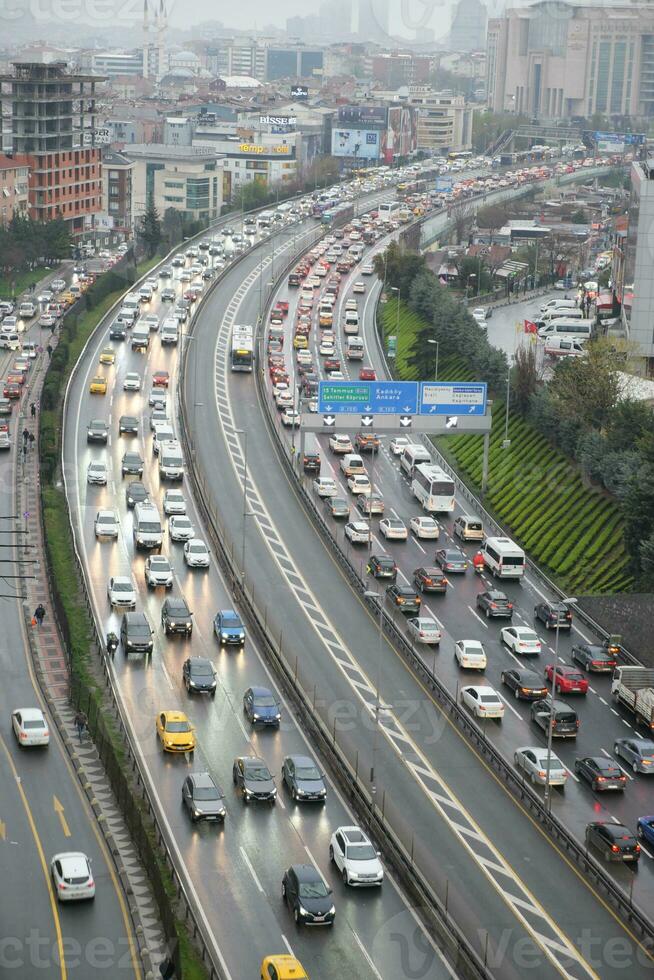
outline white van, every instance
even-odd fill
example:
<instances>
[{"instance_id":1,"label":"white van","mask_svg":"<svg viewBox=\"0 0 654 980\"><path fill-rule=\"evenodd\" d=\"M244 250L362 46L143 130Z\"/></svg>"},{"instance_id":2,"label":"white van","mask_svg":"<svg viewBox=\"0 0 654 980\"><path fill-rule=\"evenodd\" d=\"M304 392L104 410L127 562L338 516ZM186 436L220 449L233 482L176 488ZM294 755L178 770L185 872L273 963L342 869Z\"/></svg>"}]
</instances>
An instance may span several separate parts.
<instances>
[{"instance_id":1,"label":"white van","mask_svg":"<svg viewBox=\"0 0 654 980\"><path fill-rule=\"evenodd\" d=\"M178 343L179 332L179 328L177 319L172 317L168 317L164 321L160 330L160 340L162 345L166 345L170 344L175 345Z\"/></svg>"},{"instance_id":2,"label":"white van","mask_svg":"<svg viewBox=\"0 0 654 980\"><path fill-rule=\"evenodd\" d=\"M347 335L358 334L359 330L359 316L358 311L354 310L345 310L344 333Z\"/></svg>"},{"instance_id":3,"label":"white van","mask_svg":"<svg viewBox=\"0 0 654 980\"><path fill-rule=\"evenodd\" d=\"M163 532L160 515L156 507L150 500L137 503L134 509L133 530L135 549L141 548L150 550L162 548Z\"/></svg>"},{"instance_id":4,"label":"white van","mask_svg":"<svg viewBox=\"0 0 654 980\"><path fill-rule=\"evenodd\" d=\"M400 461L401 467L408 476L412 476L415 468L420 463L431 463L431 455L424 445L411 443L404 447Z\"/></svg>"},{"instance_id":5,"label":"white van","mask_svg":"<svg viewBox=\"0 0 654 980\"><path fill-rule=\"evenodd\" d=\"M30 301L24 301L19 304L18 315L21 319L29 319L35 316L37 309L36 305Z\"/></svg>"},{"instance_id":6,"label":"white van","mask_svg":"<svg viewBox=\"0 0 654 980\"><path fill-rule=\"evenodd\" d=\"M563 319L559 319L547 324L538 330L538 338L545 339L555 336L563 336L589 340L591 339L594 325L594 321L590 319L575 320Z\"/></svg>"},{"instance_id":7,"label":"white van","mask_svg":"<svg viewBox=\"0 0 654 980\"><path fill-rule=\"evenodd\" d=\"M19 350L20 344L18 334L12 331L2 330L0 333L0 348L15 350Z\"/></svg>"},{"instance_id":8,"label":"white van","mask_svg":"<svg viewBox=\"0 0 654 980\"><path fill-rule=\"evenodd\" d=\"M150 332L149 325L143 322L139 322L134 327L132 335L131 346L133 351L146 352L149 346L150 338Z\"/></svg>"},{"instance_id":9,"label":"white van","mask_svg":"<svg viewBox=\"0 0 654 980\"><path fill-rule=\"evenodd\" d=\"M149 303L152 299L152 288L145 283L143 286L139 288L138 295L141 302Z\"/></svg>"},{"instance_id":10,"label":"white van","mask_svg":"<svg viewBox=\"0 0 654 980\"><path fill-rule=\"evenodd\" d=\"M357 335L353 336L349 336L347 340L346 353L347 360L362 360L364 357L365 349L363 339Z\"/></svg>"},{"instance_id":11,"label":"white van","mask_svg":"<svg viewBox=\"0 0 654 980\"><path fill-rule=\"evenodd\" d=\"M524 575L526 562L524 551L511 540L505 537L490 537L485 540L481 550L485 566L495 577L504 578L519 578Z\"/></svg>"},{"instance_id":12,"label":"white van","mask_svg":"<svg viewBox=\"0 0 654 980\"><path fill-rule=\"evenodd\" d=\"M544 347L544 354L547 356L559 357L557 356L582 356L588 353L584 345L586 339L582 338L575 338L569 335L563 336L555 335L547 338Z\"/></svg>"},{"instance_id":13,"label":"white van","mask_svg":"<svg viewBox=\"0 0 654 980\"><path fill-rule=\"evenodd\" d=\"M174 440L169 442L165 442L161 444L159 452L159 471L161 479L178 480L183 479L184 473L184 463L180 443Z\"/></svg>"},{"instance_id":14,"label":"white van","mask_svg":"<svg viewBox=\"0 0 654 980\"><path fill-rule=\"evenodd\" d=\"M584 319L584 311L578 308L571 308L559 307L557 306L545 312L540 319L541 322L546 324L554 320L563 318L572 319Z\"/></svg>"},{"instance_id":15,"label":"white van","mask_svg":"<svg viewBox=\"0 0 654 980\"><path fill-rule=\"evenodd\" d=\"M124 298L121 305L124 309L133 311L138 314L140 302L140 298L138 293L129 293Z\"/></svg>"},{"instance_id":16,"label":"white van","mask_svg":"<svg viewBox=\"0 0 654 980\"><path fill-rule=\"evenodd\" d=\"M344 475L348 477L361 474L365 474L365 467L362 457L357 454L349 453L344 455L340 462L340 468Z\"/></svg>"},{"instance_id":17,"label":"white van","mask_svg":"<svg viewBox=\"0 0 654 980\"><path fill-rule=\"evenodd\" d=\"M158 455L162 444L168 442L175 441L175 434L171 425L166 422L159 422L155 424L153 443L153 454Z\"/></svg>"},{"instance_id":18,"label":"white van","mask_svg":"<svg viewBox=\"0 0 654 980\"><path fill-rule=\"evenodd\" d=\"M567 299L555 298L550 300L541 307L539 312L544 313L554 309L577 309L577 302L573 299Z\"/></svg>"}]
</instances>

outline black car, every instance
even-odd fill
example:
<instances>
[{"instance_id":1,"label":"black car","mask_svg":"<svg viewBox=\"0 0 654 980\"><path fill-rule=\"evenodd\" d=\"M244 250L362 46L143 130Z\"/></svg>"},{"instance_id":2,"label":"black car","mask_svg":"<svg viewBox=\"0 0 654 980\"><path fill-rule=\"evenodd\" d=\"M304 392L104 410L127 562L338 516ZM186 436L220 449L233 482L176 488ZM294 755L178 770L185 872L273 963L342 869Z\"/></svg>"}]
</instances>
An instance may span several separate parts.
<instances>
[{"instance_id":1,"label":"black car","mask_svg":"<svg viewBox=\"0 0 654 980\"><path fill-rule=\"evenodd\" d=\"M439 549L435 554L435 561L444 571L454 573L464 573L468 567L468 561L466 556L459 548L450 548L448 549Z\"/></svg>"},{"instance_id":2,"label":"black car","mask_svg":"<svg viewBox=\"0 0 654 980\"><path fill-rule=\"evenodd\" d=\"M154 633L144 612L125 612L121 618L120 639L125 653L136 652L152 653L153 647L153 637Z\"/></svg>"},{"instance_id":3,"label":"black car","mask_svg":"<svg viewBox=\"0 0 654 980\"><path fill-rule=\"evenodd\" d=\"M175 289L171 288L166 288L161 291L160 296L161 301L166 302L174 302L176 298L176 293Z\"/></svg>"},{"instance_id":4,"label":"black car","mask_svg":"<svg viewBox=\"0 0 654 980\"><path fill-rule=\"evenodd\" d=\"M183 680L188 693L207 693L214 697L216 692L216 673L210 660L203 657L193 657L187 659L183 665Z\"/></svg>"},{"instance_id":5,"label":"black car","mask_svg":"<svg viewBox=\"0 0 654 980\"><path fill-rule=\"evenodd\" d=\"M125 452L122 458L121 465L121 472L122 476L128 475L136 475L141 476L143 473L144 464L139 452Z\"/></svg>"},{"instance_id":6,"label":"black car","mask_svg":"<svg viewBox=\"0 0 654 980\"><path fill-rule=\"evenodd\" d=\"M124 323L119 321L114 321L111 325L109 335L109 340L126 340L126 327Z\"/></svg>"},{"instance_id":7,"label":"black car","mask_svg":"<svg viewBox=\"0 0 654 980\"><path fill-rule=\"evenodd\" d=\"M545 698L549 692L541 677L535 672L527 669L517 668L512 668L501 672L501 677L502 683L513 690L515 699L535 700Z\"/></svg>"},{"instance_id":8,"label":"black car","mask_svg":"<svg viewBox=\"0 0 654 980\"><path fill-rule=\"evenodd\" d=\"M322 925L333 925L335 914L331 891L325 883L320 873L313 864L303 864L290 866L285 873L282 882L282 896L286 902L297 924Z\"/></svg>"},{"instance_id":9,"label":"black car","mask_svg":"<svg viewBox=\"0 0 654 980\"><path fill-rule=\"evenodd\" d=\"M543 601L534 607L534 618L541 620L548 629L556 628L563 629L570 629L572 625L572 613L565 603L553 601Z\"/></svg>"},{"instance_id":10,"label":"black car","mask_svg":"<svg viewBox=\"0 0 654 980\"><path fill-rule=\"evenodd\" d=\"M266 764L262 759L252 756L244 756L235 758L233 766L233 781L235 786L241 790L244 803L248 803L252 801L268 801L274 803L277 793L273 778Z\"/></svg>"},{"instance_id":11,"label":"black car","mask_svg":"<svg viewBox=\"0 0 654 980\"><path fill-rule=\"evenodd\" d=\"M137 504L149 499L149 495L143 483L139 481L131 481L126 488L126 501L128 508L132 509Z\"/></svg>"},{"instance_id":12,"label":"black car","mask_svg":"<svg viewBox=\"0 0 654 980\"><path fill-rule=\"evenodd\" d=\"M192 618L192 614L185 601L182 597L167 597L164 601L161 612L161 620L165 630L166 635L173 633L180 633L191 636L193 627Z\"/></svg>"},{"instance_id":13,"label":"black car","mask_svg":"<svg viewBox=\"0 0 654 980\"><path fill-rule=\"evenodd\" d=\"M320 473L321 463L320 453L314 452L306 452L303 457L303 469L305 473Z\"/></svg>"},{"instance_id":14,"label":"black car","mask_svg":"<svg viewBox=\"0 0 654 980\"><path fill-rule=\"evenodd\" d=\"M342 497L337 496L335 497L328 497L324 498L324 505L329 514L335 519L347 519L350 514L350 506L347 500Z\"/></svg>"},{"instance_id":15,"label":"black car","mask_svg":"<svg viewBox=\"0 0 654 980\"><path fill-rule=\"evenodd\" d=\"M641 850L635 835L626 827L620 823L598 821L589 823L586 828L585 837L587 847L592 845L601 852L605 860L623 862L636 864L640 857Z\"/></svg>"},{"instance_id":16,"label":"black car","mask_svg":"<svg viewBox=\"0 0 654 980\"><path fill-rule=\"evenodd\" d=\"M484 612L487 618L495 617L512 618L513 612L513 604L503 592L496 590L489 590L477 594L476 606Z\"/></svg>"},{"instance_id":17,"label":"black car","mask_svg":"<svg viewBox=\"0 0 654 980\"><path fill-rule=\"evenodd\" d=\"M387 587L386 594L393 606L399 608L402 613L406 615L411 614L418 614L421 606L421 598L413 588L395 585Z\"/></svg>"},{"instance_id":18,"label":"black car","mask_svg":"<svg viewBox=\"0 0 654 980\"><path fill-rule=\"evenodd\" d=\"M128 415L121 415L119 419L119 434L123 434L138 435L139 429L139 421L136 417Z\"/></svg>"},{"instance_id":19,"label":"black car","mask_svg":"<svg viewBox=\"0 0 654 980\"><path fill-rule=\"evenodd\" d=\"M612 672L617 663L616 657L603 645L587 644L573 644L571 656L573 660L590 672Z\"/></svg>"},{"instance_id":20,"label":"black car","mask_svg":"<svg viewBox=\"0 0 654 980\"><path fill-rule=\"evenodd\" d=\"M279 727L281 716L279 708L279 701L269 689L261 686L252 686L247 689L243 697L243 706L244 712L251 724L260 724L266 726Z\"/></svg>"},{"instance_id":21,"label":"black car","mask_svg":"<svg viewBox=\"0 0 654 980\"><path fill-rule=\"evenodd\" d=\"M162 267L159 272L159 278L171 278L173 274L171 268L167 267Z\"/></svg>"},{"instance_id":22,"label":"black car","mask_svg":"<svg viewBox=\"0 0 654 980\"><path fill-rule=\"evenodd\" d=\"M387 578L395 583L397 576L397 565L391 556L371 554L368 561L367 572L375 578Z\"/></svg>"},{"instance_id":23,"label":"black car","mask_svg":"<svg viewBox=\"0 0 654 980\"><path fill-rule=\"evenodd\" d=\"M223 792L208 772L193 772L188 775L184 781L182 789L182 800L193 822L201 820L224 822L226 811Z\"/></svg>"},{"instance_id":24,"label":"black car","mask_svg":"<svg viewBox=\"0 0 654 980\"><path fill-rule=\"evenodd\" d=\"M94 419L89 422L87 426L87 443L100 442L98 443L106 444L108 440L108 428L106 422L104 420Z\"/></svg>"},{"instance_id":25,"label":"black car","mask_svg":"<svg viewBox=\"0 0 654 980\"><path fill-rule=\"evenodd\" d=\"M295 755L285 757L282 767L282 778L294 801L324 802L326 798L326 788L324 780L324 776L310 757Z\"/></svg>"},{"instance_id":26,"label":"black car","mask_svg":"<svg viewBox=\"0 0 654 980\"><path fill-rule=\"evenodd\" d=\"M584 757L575 760L574 770L576 774L586 780L594 791L615 790L625 790L626 776L617 764L608 758L601 756L599 757Z\"/></svg>"},{"instance_id":27,"label":"black car","mask_svg":"<svg viewBox=\"0 0 654 980\"><path fill-rule=\"evenodd\" d=\"M444 594L447 590L449 582L441 568L434 566L422 566L414 570L413 577L414 585L423 593L439 593Z\"/></svg>"}]
</instances>

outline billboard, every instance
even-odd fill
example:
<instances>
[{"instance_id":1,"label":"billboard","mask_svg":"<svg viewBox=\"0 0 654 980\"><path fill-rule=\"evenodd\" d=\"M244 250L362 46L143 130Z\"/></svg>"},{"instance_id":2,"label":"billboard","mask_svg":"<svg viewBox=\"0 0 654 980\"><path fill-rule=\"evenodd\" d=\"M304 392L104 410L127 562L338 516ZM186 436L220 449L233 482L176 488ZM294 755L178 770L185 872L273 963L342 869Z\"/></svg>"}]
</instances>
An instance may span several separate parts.
<instances>
[{"instance_id":1,"label":"billboard","mask_svg":"<svg viewBox=\"0 0 654 980\"><path fill-rule=\"evenodd\" d=\"M596 145L598 152L607 154L622 153L630 149L641 146L645 143L646 138L644 134L628 133L621 133L598 131L584 131L584 137L589 139Z\"/></svg>"},{"instance_id":2,"label":"billboard","mask_svg":"<svg viewBox=\"0 0 654 980\"><path fill-rule=\"evenodd\" d=\"M299 85L292 85L290 88L290 98L297 101L304 101L308 100L309 96L309 90L307 86Z\"/></svg>"},{"instance_id":3,"label":"billboard","mask_svg":"<svg viewBox=\"0 0 654 980\"><path fill-rule=\"evenodd\" d=\"M417 114L414 108L403 106L391 106L388 110L388 126L384 151L384 161L390 165L395 157L406 157L417 147Z\"/></svg>"},{"instance_id":4,"label":"billboard","mask_svg":"<svg viewBox=\"0 0 654 980\"><path fill-rule=\"evenodd\" d=\"M259 124L263 126L284 127L295 127L297 122L297 116L263 114L259 116Z\"/></svg>"},{"instance_id":5,"label":"billboard","mask_svg":"<svg viewBox=\"0 0 654 980\"><path fill-rule=\"evenodd\" d=\"M332 129L332 155L341 158L354 158L364 160L379 160L381 152L383 133L376 130L352 129Z\"/></svg>"},{"instance_id":6,"label":"billboard","mask_svg":"<svg viewBox=\"0 0 654 980\"><path fill-rule=\"evenodd\" d=\"M387 121L387 108L378 106L341 106L338 111L338 124L344 126L352 126L357 128L386 127Z\"/></svg>"}]
</instances>

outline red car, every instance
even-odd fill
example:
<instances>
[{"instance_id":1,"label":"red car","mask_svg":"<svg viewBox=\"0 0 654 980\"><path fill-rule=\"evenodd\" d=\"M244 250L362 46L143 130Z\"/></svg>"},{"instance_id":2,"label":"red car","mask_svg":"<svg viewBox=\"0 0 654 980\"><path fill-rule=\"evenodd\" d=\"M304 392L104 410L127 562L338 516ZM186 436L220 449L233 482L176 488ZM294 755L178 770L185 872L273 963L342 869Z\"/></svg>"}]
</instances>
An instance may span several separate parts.
<instances>
[{"instance_id":1,"label":"red car","mask_svg":"<svg viewBox=\"0 0 654 980\"><path fill-rule=\"evenodd\" d=\"M195 291L191 289L184 292L183 297L187 301L192 303L196 301L197 295Z\"/></svg>"},{"instance_id":2,"label":"red car","mask_svg":"<svg viewBox=\"0 0 654 980\"><path fill-rule=\"evenodd\" d=\"M289 310L289 303L286 301L277 301L276 308L281 312L282 316L287 317Z\"/></svg>"},{"instance_id":3,"label":"red car","mask_svg":"<svg viewBox=\"0 0 654 980\"><path fill-rule=\"evenodd\" d=\"M362 367L359 371L359 380L364 381L376 381L376 374L375 370L369 367Z\"/></svg>"},{"instance_id":4,"label":"red car","mask_svg":"<svg viewBox=\"0 0 654 980\"><path fill-rule=\"evenodd\" d=\"M157 386L161 386L168 387L169 383L169 372L164 370L154 372L152 377L152 381L153 385Z\"/></svg>"},{"instance_id":5,"label":"red car","mask_svg":"<svg viewBox=\"0 0 654 980\"><path fill-rule=\"evenodd\" d=\"M7 383L21 386L24 384L26 375L22 372L13 372L7 375Z\"/></svg>"},{"instance_id":6,"label":"red car","mask_svg":"<svg viewBox=\"0 0 654 980\"><path fill-rule=\"evenodd\" d=\"M556 692L564 694L572 693L585 694L587 693L589 685L588 679L583 675L579 669L571 666L563 665L557 665L556 676ZM545 666L544 673L545 679L551 683L554 671L554 667L551 663Z\"/></svg>"},{"instance_id":7,"label":"red car","mask_svg":"<svg viewBox=\"0 0 654 980\"><path fill-rule=\"evenodd\" d=\"M341 369L341 364L339 359L333 358L326 358L323 366L325 372L340 371Z\"/></svg>"},{"instance_id":8,"label":"red car","mask_svg":"<svg viewBox=\"0 0 654 980\"><path fill-rule=\"evenodd\" d=\"M13 383L5 382L3 390L3 394L5 398L12 399L20 399L21 395L21 389L20 385Z\"/></svg>"}]
</instances>

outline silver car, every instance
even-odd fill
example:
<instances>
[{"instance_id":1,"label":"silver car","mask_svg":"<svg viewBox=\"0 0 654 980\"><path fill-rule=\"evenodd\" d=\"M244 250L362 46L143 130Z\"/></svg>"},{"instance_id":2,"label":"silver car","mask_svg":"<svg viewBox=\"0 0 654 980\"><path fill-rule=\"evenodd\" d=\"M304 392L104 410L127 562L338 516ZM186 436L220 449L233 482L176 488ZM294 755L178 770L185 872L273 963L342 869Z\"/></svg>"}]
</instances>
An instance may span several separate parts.
<instances>
[{"instance_id":1,"label":"silver car","mask_svg":"<svg viewBox=\"0 0 654 980\"><path fill-rule=\"evenodd\" d=\"M517 768L522 770L534 785L545 785L547 772L547 748L543 746L524 746L516 749L514 753L514 762ZM568 772L555 754L551 752L550 761L550 775L549 784L564 786L568 778Z\"/></svg>"},{"instance_id":2,"label":"silver car","mask_svg":"<svg viewBox=\"0 0 654 980\"><path fill-rule=\"evenodd\" d=\"M151 587L157 587L162 586L166 588L172 587L173 583L173 572L169 561L165 556L159 555L151 555L146 559L145 566L145 577L147 585Z\"/></svg>"},{"instance_id":3,"label":"silver car","mask_svg":"<svg viewBox=\"0 0 654 980\"><path fill-rule=\"evenodd\" d=\"M431 644L436 645L440 643L442 636L442 632L436 621L429 617L415 617L407 620L407 627L410 638L418 643Z\"/></svg>"}]
</instances>

